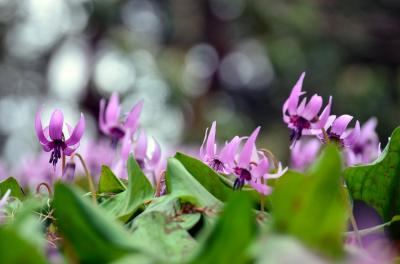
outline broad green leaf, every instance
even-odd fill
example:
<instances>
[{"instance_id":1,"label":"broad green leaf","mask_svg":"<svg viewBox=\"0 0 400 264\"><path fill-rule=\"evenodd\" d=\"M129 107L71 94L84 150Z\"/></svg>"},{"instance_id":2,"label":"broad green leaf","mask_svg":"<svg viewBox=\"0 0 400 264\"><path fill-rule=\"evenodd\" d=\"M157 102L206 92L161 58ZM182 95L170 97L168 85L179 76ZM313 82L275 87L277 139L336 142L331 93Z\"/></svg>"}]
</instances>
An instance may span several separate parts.
<instances>
[{"instance_id":1,"label":"broad green leaf","mask_svg":"<svg viewBox=\"0 0 400 264\"><path fill-rule=\"evenodd\" d=\"M139 216L135 219L131 228L133 232L132 237L136 246L151 255L162 261L175 262L181 263L187 260L192 254L197 242L190 236L188 232L177 223L173 221L167 216L162 213L155 211Z\"/></svg>"},{"instance_id":2,"label":"broad green leaf","mask_svg":"<svg viewBox=\"0 0 400 264\"><path fill-rule=\"evenodd\" d=\"M272 214L274 221L273 225L278 232L292 235L314 249L333 257L337 257L341 256L343 252L342 243L342 235L346 228L346 224L347 214L345 200L340 181L342 161L338 149L333 145L328 145L306 176L299 173L289 172L276 182L275 189L272 195Z\"/></svg>"},{"instance_id":3,"label":"broad green leaf","mask_svg":"<svg viewBox=\"0 0 400 264\"><path fill-rule=\"evenodd\" d=\"M247 194L243 192L236 192L231 198L225 206L224 211L209 235L203 242L194 259L189 263L211 263L215 264L236 263L250 263L250 258L248 249L252 241L256 235L256 228L255 215L252 209L251 201Z\"/></svg>"},{"instance_id":4,"label":"broad green leaf","mask_svg":"<svg viewBox=\"0 0 400 264\"><path fill-rule=\"evenodd\" d=\"M8 178L0 183L0 196L3 196L9 188L11 190L11 194L10 195L19 199L22 200L24 197L25 196L22 190L22 189L15 178L11 177Z\"/></svg>"},{"instance_id":5,"label":"broad green leaf","mask_svg":"<svg viewBox=\"0 0 400 264\"><path fill-rule=\"evenodd\" d=\"M122 192L126 190L126 187L124 183L117 177L115 175L110 169L110 168L106 166L102 166L99 182L98 191L100 193L118 193Z\"/></svg>"},{"instance_id":6,"label":"broad green leaf","mask_svg":"<svg viewBox=\"0 0 400 264\"><path fill-rule=\"evenodd\" d=\"M186 155L182 153L177 153L175 158L180 161L192 176L209 192L219 200L224 202L228 200L231 195L235 192L232 187L234 183L229 179L217 173L212 169L201 161L192 157ZM250 187L245 187L241 190L248 193L254 202L259 203L260 201L260 197L259 193ZM270 199L267 195L264 199L264 205L267 210L270 206Z\"/></svg>"},{"instance_id":7,"label":"broad green leaf","mask_svg":"<svg viewBox=\"0 0 400 264\"><path fill-rule=\"evenodd\" d=\"M143 206L144 202L153 198L154 192L153 188L151 184L140 168L135 159L131 156L128 160L128 185L126 190L110 198L100 205L114 215L121 220L125 222L129 220L134 213L142 206Z\"/></svg>"},{"instance_id":8,"label":"broad green leaf","mask_svg":"<svg viewBox=\"0 0 400 264\"><path fill-rule=\"evenodd\" d=\"M374 208L386 222L391 220L394 215L400 214L400 128L398 128L393 132L388 144L378 160L371 164L367 165L351 167L347 168L344 172L344 175L348 189L352 198L363 201Z\"/></svg>"},{"instance_id":9,"label":"broad green leaf","mask_svg":"<svg viewBox=\"0 0 400 264\"><path fill-rule=\"evenodd\" d=\"M201 213L185 214L178 215L181 208L181 204L178 197L172 196L171 193L163 196L153 199L145 211L140 214L140 216L150 213L155 212L159 212L164 214L172 218L176 217L175 221L183 228L188 230L192 228L201 218Z\"/></svg>"},{"instance_id":10,"label":"broad green leaf","mask_svg":"<svg viewBox=\"0 0 400 264\"><path fill-rule=\"evenodd\" d=\"M175 158L181 162L189 173L205 188L214 196L221 201L227 201L230 196L233 192L233 190L223 182L220 177L216 172L201 161L194 158L181 153L177 153Z\"/></svg>"},{"instance_id":11,"label":"broad green leaf","mask_svg":"<svg viewBox=\"0 0 400 264\"><path fill-rule=\"evenodd\" d=\"M166 184L168 193L175 197L179 197L183 202L189 202L198 206L217 206L221 205L221 202L205 189L187 170L178 160L174 158L170 158L168 162L166 178Z\"/></svg>"},{"instance_id":12,"label":"broad green leaf","mask_svg":"<svg viewBox=\"0 0 400 264\"><path fill-rule=\"evenodd\" d=\"M106 263L114 260L128 253L135 253L136 250L123 228L117 224L107 212L90 204L88 199L83 199L81 193L70 187L61 183L57 183L55 187L55 191L53 203L54 212L57 219L56 224L67 243L73 249L75 254L81 263Z\"/></svg>"},{"instance_id":13,"label":"broad green leaf","mask_svg":"<svg viewBox=\"0 0 400 264\"><path fill-rule=\"evenodd\" d=\"M44 248L42 252L35 244L21 236L19 231L13 228L7 227L2 227L0 230L0 263L10 263L43 264L47 262L43 254Z\"/></svg>"}]
</instances>

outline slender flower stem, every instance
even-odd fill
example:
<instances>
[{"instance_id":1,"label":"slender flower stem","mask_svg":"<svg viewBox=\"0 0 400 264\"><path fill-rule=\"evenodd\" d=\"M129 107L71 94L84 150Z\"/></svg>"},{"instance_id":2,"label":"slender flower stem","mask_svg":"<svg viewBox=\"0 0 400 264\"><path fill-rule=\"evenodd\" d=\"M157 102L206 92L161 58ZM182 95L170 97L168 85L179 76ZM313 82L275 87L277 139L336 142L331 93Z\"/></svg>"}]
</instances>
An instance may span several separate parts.
<instances>
[{"instance_id":1,"label":"slender flower stem","mask_svg":"<svg viewBox=\"0 0 400 264\"><path fill-rule=\"evenodd\" d=\"M320 129L322 130L323 135L325 143L326 144L330 143L330 140L326 130L325 129L325 128Z\"/></svg>"},{"instance_id":2,"label":"slender flower stem","mask_svg":"<svg viewBox=\"0 0 400 264\"><path fill-rule=\"evenodd\" d=\"M74 153L72 157L72 159L75 155L79 159L84 169L86 177L87 177L90 191L91 191L92 200L94 205L98 204L97 203L96 195L96 191L94 185L93 180L88 169L86 164L82 156L78 153Z\"/></svg>"},{"instance_id":3,"label":"slender flower stem","mask_svg":"<svg viewBox=\"0 0 400 264\"><path fill-rule=\"evenodd\" d=\"M264 203L265 197L261 192L260 195L260 211L263 212L264 212ZM261 178L261 183L264 184L265 184L264 180L265 179Z\"/></svg>"},{"instance_id":4,"label":"slender flower stem","mask_svg":"<svg viewBox=\"0 0 400 264\"><path fill-rule=\"evenodd\" d=\"M43 182L39 184L38 184L36 188L36 194L39 194L40 192L41 187L44 186L47 190L50 197L52 196L52 193L51 188L47 183Z\"/></svg>"},{"instance_id":5,"label":"slender flower stem","mask_svg":"<svg viewBox=\"0 0 400 264\"><path fill-rule=\"evenodd\" d=\"M62 153L62 166L61 164L62 168L61 166L62 172L62 174L60 175L64 175L64 172L66 164L66 158L64 153Z\"/></svg>"},{"instance_id":6,"label":"slender flower stem","mask_svg":"<svg viewBox=\"0 0 400 264\"><path fill-rule=\"evenodd\" d=\"M349 216L352 227L358 244L359 244L360 247L364 247L363 246L358 226L353 213L352 207L350 206L349 199L348 200L349 196L346 186L345 188L345 182L343 178L342 179L342 184L341 189L340 187Z\"/></svg>"},{"instance_id":7,"label":"slender flower stem","mask_svg":"<svg viewBox=\"0 0 400 264\"><path fill-rule=\"evenodd\" d=\"M156 183L156 187L155 196L158 197L159 197L161 193L162 183L163 179L165 178L166 172L167 171L162 171Z\"/></svg>"}]
</instances>

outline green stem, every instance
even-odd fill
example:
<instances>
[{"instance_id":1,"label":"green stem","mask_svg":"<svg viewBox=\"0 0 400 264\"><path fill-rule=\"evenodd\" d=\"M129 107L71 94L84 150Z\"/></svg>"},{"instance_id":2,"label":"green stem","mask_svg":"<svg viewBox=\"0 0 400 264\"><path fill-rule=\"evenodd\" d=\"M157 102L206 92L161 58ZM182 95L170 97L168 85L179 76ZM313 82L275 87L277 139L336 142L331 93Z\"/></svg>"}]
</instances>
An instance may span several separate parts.
<instances>
[{"instance_id":1,"label":"green stem","mask_svg":"<svg viewBox=\"0 0 400 264\"><path fill-rule=\"evenodd\" d=\"M75 153L74 155L73 153L72 159L75 155L79 159L84 169L86 177L87 177L90 191L91 191L92 200L94 205L98 204L97 203L96 195L96 191L94 185L93 180L88 169L86 164L83 158L79 153Z\"/></svg>"},{"instance_id":2,"label":"green stem","mask_svg":"<svg viewBox=\"0 0 400 264\"><path fill-rule=\"evenodd\" d=\"M40 189L43 185L46 188L50 197L52 196L52 192L50 187L47 183L43 182L39 184L38 184L36 188L36 194L39 194L40 193Z\"/></svg>"}]
</instances>

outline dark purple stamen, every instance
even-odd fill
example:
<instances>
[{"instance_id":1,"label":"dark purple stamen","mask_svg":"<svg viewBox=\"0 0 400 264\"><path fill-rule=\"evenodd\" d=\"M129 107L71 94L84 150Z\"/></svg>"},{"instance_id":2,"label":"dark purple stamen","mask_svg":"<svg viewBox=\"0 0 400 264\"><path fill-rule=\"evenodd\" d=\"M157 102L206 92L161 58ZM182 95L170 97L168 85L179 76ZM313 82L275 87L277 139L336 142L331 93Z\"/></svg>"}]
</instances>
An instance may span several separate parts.
<instances>
[{"instance_id":1,"label":"dark purple stamen","mask_svg":"<svg viewBox=\"0 0 400 264\"><path fill-rule=\"evenodd\" d=\"M243 187L245 182L244 179L238 178L237 177L234 183L233 189L235 190L239 190L243 188L241 187Z\"/></svg>"},{"instance_id":2,"label":"dark purple stamen","mask_svg":"<svg viewBox=\"0 0 400 264\"><path fill-rule=\"evenodd\" d=\"M218 172L222 172L223 171L225 167L222 161L221 161L217 159L213 159L210 163L210 167L214 169L214 170Z\"/></svg>"},{"instance_id":3,"label":"dark purple stamen","mask_svg":"<svg viewBox=\"0 0 400 264\"><path fill-rule=\"evenodd\" d=\"M290 136L290 141L296 141L300 139L301 138L303 129L310 129L311 125L309 121L306 119L300 116L295 115L290 117L290 121L294 126L295 128L292 129Z\"/></svg>"},{"instance_id":4,"label":"dark purple stamen","mask_svg":"<svg viewBox=\"0 0 400 264\"><path fill-rule=\"evenodd\" d=\"M54 148L51 154L51 156L49 162L50 163L54 165L52 166L56 166L56 165L58 161L61 157L62 152L64 148L64 142L61 140L55 140L54 142L53 140Z\"/></svg>"},{"instance_id":5,"label":"dark purple stamen","mask_svg":"<svg viewBox=\"0 0 400 264\"><path fill-rule=\"evenodd\" d=\"M121 139L125 136L125 132L122 128L115 126L117 127L114 127L110 128L111 142L112 147L115 149L116 148L119 141Z\"/></svg>"},{"instance_id":6,"label":"dark purple stamen","mask_svg":"<svg viewBox=\"0 0 400 264\"><path fill-rule=\"evenodd\" d=\"M143 170L145 168L145 164L144 160L138 159L136 159L136 161L141 169Z\"/></svg>"},{"instance_id":7,"label":"dark purple stamen","mask_svg":"<svg viewBox=\"0 0 400 264\"><path fill-rule=\"evenodd\" d=\"M245 182L246 181L250 181L251 179L251 174L249 170L241 168L236 167L234 170L235 174L239 176L235 181L234 184L234 189L240 189L244 186Z\"/></svg>"}]
</instances>

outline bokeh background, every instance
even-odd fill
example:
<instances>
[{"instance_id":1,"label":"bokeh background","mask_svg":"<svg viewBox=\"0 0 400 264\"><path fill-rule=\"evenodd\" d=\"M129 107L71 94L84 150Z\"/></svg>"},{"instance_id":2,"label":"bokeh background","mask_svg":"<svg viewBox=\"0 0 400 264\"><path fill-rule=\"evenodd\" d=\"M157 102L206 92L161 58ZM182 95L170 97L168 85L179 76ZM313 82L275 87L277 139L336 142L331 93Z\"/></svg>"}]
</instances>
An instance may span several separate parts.
<instances>
[{"instance_id":1,"label":"bokeh background","mask_svg":"<svg viewBox=\"0 0 400 264\"><path fill-rule=\"evenodd\" d=\"M399 124L400 68L400 2L395 0L361 0L343 1L321 0L288 1L276 0L157 0L0 0L0 149L3 162L9 167L17 166L22 158L40 150L34 131L34 114L40 105L45 104L44 119L49 119L50 111L56 107L63 109L69 122L77 122L80 110L85 114L89 126L84 139L98 137L97 119L100 99L109 97L111 91L118 91L122 97L125 112L140 99L146 100L142 117L142 126L166 147L200 145L206 128L215 119L218 123L218 136L222 141L237 134L246 136L257 124L263 127L259 145L272 149L282 161L288 157L289 131L281 120L281 106L302 71L307 72L304 88L310 94L317 92L327 98L332 94L334 113L353 115L362 122L373 116L379 117L378 132L382 141L386 141L392 129Z\"/></svg>"}]
</instances>

